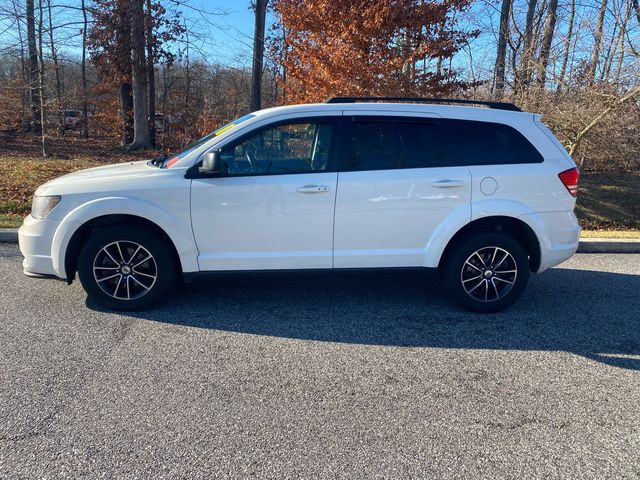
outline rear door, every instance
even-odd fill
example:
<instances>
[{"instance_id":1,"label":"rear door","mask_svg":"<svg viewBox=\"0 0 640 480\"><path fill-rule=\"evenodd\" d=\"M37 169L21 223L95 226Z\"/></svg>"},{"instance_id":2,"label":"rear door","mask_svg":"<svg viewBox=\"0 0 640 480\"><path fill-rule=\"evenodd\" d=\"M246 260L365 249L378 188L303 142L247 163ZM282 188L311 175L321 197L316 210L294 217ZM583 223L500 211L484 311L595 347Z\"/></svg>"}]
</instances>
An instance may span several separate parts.
<instances>
[{"instance_id":1,"label":"rear door","mask_svg":"<svg viewBox=\"0 0 640 480\"><path fill-rule=\"evenodd\" d=\"M345 116L343 133L335 212L334 241L334 268L423 266L427 243L438 226L456 209L466 209L470 218L471 177L467 166L453 166L446 131L440 119L394 116Z\"/></svg>"}]
</instances>

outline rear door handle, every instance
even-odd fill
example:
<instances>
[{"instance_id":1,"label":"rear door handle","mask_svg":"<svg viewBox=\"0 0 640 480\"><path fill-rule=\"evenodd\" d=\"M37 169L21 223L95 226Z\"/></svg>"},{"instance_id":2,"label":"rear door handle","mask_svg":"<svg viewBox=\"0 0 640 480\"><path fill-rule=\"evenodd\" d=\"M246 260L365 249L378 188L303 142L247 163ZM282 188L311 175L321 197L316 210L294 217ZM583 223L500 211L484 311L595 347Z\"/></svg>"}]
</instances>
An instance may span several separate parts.
<instances>
[{"instance_id":1,"label":"rear door handle","mask_svg":"<svg viewBox=\"0 0 640 480\"><path fill-rule=\"evenodd\" d=\"M440 180L442 181L437 181L432 183L432 186L438 188L443 188L462 187L464 184L464 182L459 180Z\"/></svg>"},{"instance_id":2,"label":"rear door handle","mask_svg":"<svg viewBox=\"0 0 640 480\"><path fill-rule=\"evenodd\" d=\"M331 189L327 186L319 185L305 185L307 186L302 186L297 188L297 192L302 193L310 194L319 193L329 192L330 190Z\"/></svg>"}]
</instances>

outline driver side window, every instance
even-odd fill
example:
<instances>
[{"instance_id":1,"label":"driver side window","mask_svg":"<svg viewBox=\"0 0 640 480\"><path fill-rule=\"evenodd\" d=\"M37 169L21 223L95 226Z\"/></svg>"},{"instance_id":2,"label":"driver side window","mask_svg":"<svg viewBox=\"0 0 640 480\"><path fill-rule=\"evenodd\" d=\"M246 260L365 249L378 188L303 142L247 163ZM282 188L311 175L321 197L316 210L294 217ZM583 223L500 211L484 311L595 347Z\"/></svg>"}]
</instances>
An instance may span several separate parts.
<instances>
[{"instance_id":1,"label":"driver side window","mask_svg":"<svg viewBox=\"0 0 640 480\"><path fill-rule=\"evenodd\" d=\"M263 129L242 141L224 147L221 152L221 157L227 168L227 175L275 174L280 173L302 173L326 170L329 158L329 151L331 140L331 124L327 122L310 123L305 122L280 125Z\"/></svg>"}]
</instances>

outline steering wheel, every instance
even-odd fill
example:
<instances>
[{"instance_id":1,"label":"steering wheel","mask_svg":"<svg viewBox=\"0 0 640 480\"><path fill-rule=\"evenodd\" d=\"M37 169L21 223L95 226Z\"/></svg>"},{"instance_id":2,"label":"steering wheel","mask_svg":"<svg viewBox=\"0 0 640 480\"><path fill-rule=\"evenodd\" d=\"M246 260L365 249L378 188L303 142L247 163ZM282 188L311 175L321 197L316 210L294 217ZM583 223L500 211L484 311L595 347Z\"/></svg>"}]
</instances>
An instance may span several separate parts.
<instances>
[{"instance_id":1,"label":"steering wheel","mask_svg":"<svg viewBox=\"0 0 640 480\"><path fill-rule=\"evenodd\" d=\"M252 170L256 173L259 172L258 166L255 155L256 150L256 146L252 143L248 143L244 150L245 157L250 165Z\"/></svg>"}]
</instances>

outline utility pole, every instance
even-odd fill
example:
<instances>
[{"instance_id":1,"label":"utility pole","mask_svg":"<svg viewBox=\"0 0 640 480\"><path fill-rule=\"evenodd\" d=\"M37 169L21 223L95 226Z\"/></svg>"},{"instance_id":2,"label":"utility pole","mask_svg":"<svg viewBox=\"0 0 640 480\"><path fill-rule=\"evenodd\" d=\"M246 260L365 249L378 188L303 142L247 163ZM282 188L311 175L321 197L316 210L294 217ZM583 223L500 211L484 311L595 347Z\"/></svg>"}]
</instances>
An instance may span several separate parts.
<instances>
[{"instance_id":1,"label":"utility pole","mask_svg":"<svg viewBox=\"0 0 640 480\"><path fill-rule=\"evenodd\" d=\"M266 8L267 0L255 0L255 18L254 41L252 72L251 100L250 105L251 112L261 109L262 72L263 66L265 28Z\"/></svg>"}]
</instances>

